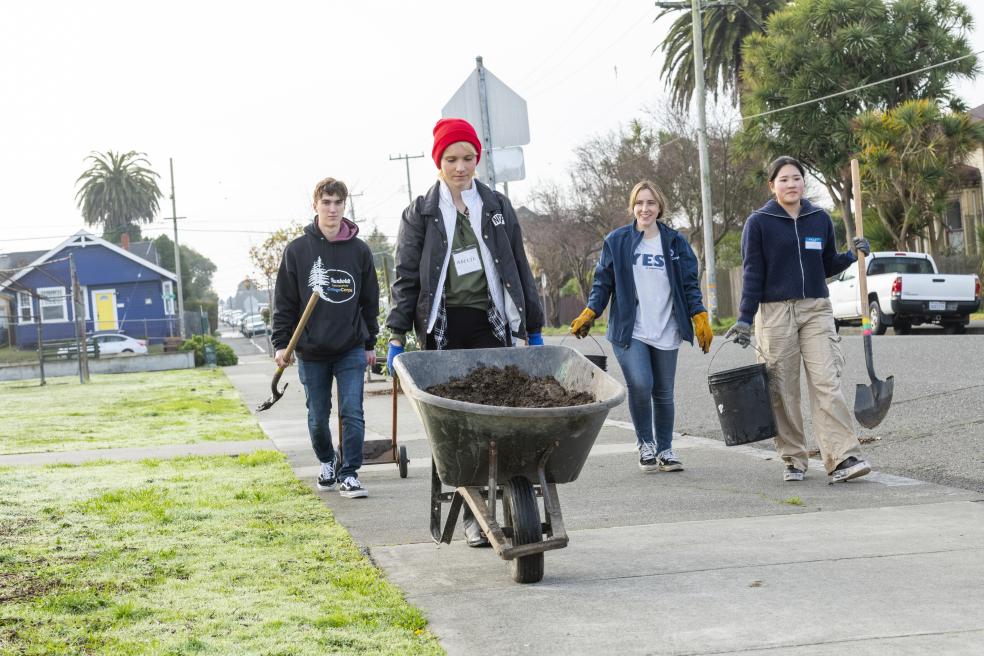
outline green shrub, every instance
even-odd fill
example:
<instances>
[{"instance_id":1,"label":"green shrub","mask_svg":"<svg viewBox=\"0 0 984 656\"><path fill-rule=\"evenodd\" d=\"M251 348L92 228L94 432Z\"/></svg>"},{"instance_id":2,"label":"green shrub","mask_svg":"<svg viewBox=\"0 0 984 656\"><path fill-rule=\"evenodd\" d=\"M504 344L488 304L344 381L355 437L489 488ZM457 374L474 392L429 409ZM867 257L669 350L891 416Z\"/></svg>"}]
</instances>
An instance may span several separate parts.
<instances>
[{"instance_id":1,"label":"green shrub","mask_svg":"<svg viewBox=\"0 0 984 656\"><path fill-rule=\"evenodd\" d=\"M210 344L214 346L216 351L216 358L218 366L229 366L238 364L238 357L230 346L221 342L213 336L194 335L183 343L180 348L181 351L193 351L195 360L196 367L205 365L205 357L204 350L206 345Z\"/></svg>"}]
</instances>

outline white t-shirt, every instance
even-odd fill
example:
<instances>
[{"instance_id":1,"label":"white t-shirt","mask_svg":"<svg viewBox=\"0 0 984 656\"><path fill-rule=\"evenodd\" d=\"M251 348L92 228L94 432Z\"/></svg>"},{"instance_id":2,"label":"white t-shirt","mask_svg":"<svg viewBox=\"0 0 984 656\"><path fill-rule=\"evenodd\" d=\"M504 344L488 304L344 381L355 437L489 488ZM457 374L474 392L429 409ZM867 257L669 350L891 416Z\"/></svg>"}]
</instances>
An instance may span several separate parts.
<instances>
[{"instance_id":1,"label":"white t-shirt","mask_svg":"<svg viewBox=\"0 0 984 656\"><path fill-rule=\"evenodd\" d=\"M670 285L661 240L658 236L650 239L643 239L634 253L633 274L638 302L632 337L660 350L678 350L681 340L678 327L673 315L672 291Z\"/></svg>"}]
</instances>

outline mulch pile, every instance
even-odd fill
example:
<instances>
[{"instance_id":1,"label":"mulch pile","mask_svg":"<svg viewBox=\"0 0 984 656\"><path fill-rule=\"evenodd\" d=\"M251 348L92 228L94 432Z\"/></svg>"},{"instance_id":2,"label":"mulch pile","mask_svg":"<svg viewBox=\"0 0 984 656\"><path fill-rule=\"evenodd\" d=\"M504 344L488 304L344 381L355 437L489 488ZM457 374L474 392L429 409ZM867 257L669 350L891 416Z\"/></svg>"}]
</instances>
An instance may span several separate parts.
<instances>
[{"instance_id":1,"label":"mulch pile","mask_svg":"<svg viewBox=\"0 0 984 656\"><path fill-rule=\"evenodd\" d=\"M428 393L449 399L491 406L537 408L568 407L596 402L596 397L587 392L575 392L567 390L553 376L541 377L531 377L514 365L509 365L504 368L488 367L480 367L473 370L465 377L453 378L448 382L425 389Z\"/></svg>"}]
</instances>

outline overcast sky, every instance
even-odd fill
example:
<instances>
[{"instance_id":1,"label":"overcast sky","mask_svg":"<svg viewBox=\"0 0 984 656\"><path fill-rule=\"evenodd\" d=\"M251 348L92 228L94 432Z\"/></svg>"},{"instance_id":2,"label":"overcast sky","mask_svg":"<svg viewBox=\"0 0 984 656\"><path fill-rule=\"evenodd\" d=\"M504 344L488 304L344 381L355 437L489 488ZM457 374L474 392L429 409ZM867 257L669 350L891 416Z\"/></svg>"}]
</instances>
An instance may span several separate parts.
<instances>
[{"instance_id":1,"label":"overcast sky","mask_svg":"<svg viewBox=\"0 0 984 656\"><path fill-rule=\"evenodd\" d=\"M447 2L183 2L5 2L0 10L0 180L0 252L49 248L84 226L75 202L75 183L91 150L143 151L162 179L162 216L170 216L168 158L174 158L177 207L181 240L217 263L215 289L224 299L251 270L247 249L264 238L262 233L309 217L313 184L326 175L344 179L355 194L355 213L366 234L375 226L395 237L400 214L408 202L404 164L389 156L425 153L425 158L410 161L414 196L434 183L436 170L430 158L431 130L444 105L475 67L475 56L482 55L486 67L528 101L532 142L525 149L527 181L510 185L510 195L519 204L535 181L563 178L574 147L594 135L607 132L664 99L660 54L653 54L671 19L653 24L657 11L650 0ZM971 39L974 50L984 49L984 2L968 3L979 26ZM984 83L960 84L961 96L972 106L984 103ZM160 220L143 231L155 237L171 227Z\"/></svg>"}]
</instances>

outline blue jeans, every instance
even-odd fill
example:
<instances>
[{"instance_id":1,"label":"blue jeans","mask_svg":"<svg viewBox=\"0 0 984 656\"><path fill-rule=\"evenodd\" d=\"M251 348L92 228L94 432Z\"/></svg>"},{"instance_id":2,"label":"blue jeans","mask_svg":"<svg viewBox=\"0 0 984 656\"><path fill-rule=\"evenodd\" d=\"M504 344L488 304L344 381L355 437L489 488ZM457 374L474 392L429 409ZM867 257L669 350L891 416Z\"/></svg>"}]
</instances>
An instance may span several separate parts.
<instances>
[{"instance_id":1,"label":"blue jeans","mask_svg":"<svg viewBox=\"0 0 984 656\"><path fill-rule=\"evenodd\" d=\"M332 407L332 379L337 380L339 389L340 415L342 422L342 449L344 458L337 473L338 480L343 481L349 476L356 477L363 460L363 447L365 432L363 405L364 371L367 364L364 345L360 344L348 352L327 360L308 360L298 359L299 377L305 389L308 427L311 441L315 454L321 463L333 462L335 457L330 428L330 415Z\"/></svg>"},{"instance_id":2,"label":"blue jeans","mask_svg":"<svg viewBox=\"0 0 984 656\"><path fill-rule=\"evenodd\" d=\"M671 448L674 419L674 383L678 350L660 350L632 338L627 349L613 343L614 353L622 371L627 386L629 410L636 433L638 447L644 442L652 444L654 440L654 426L656 448L658 453Z\"/></svg>"}]
</instances>

